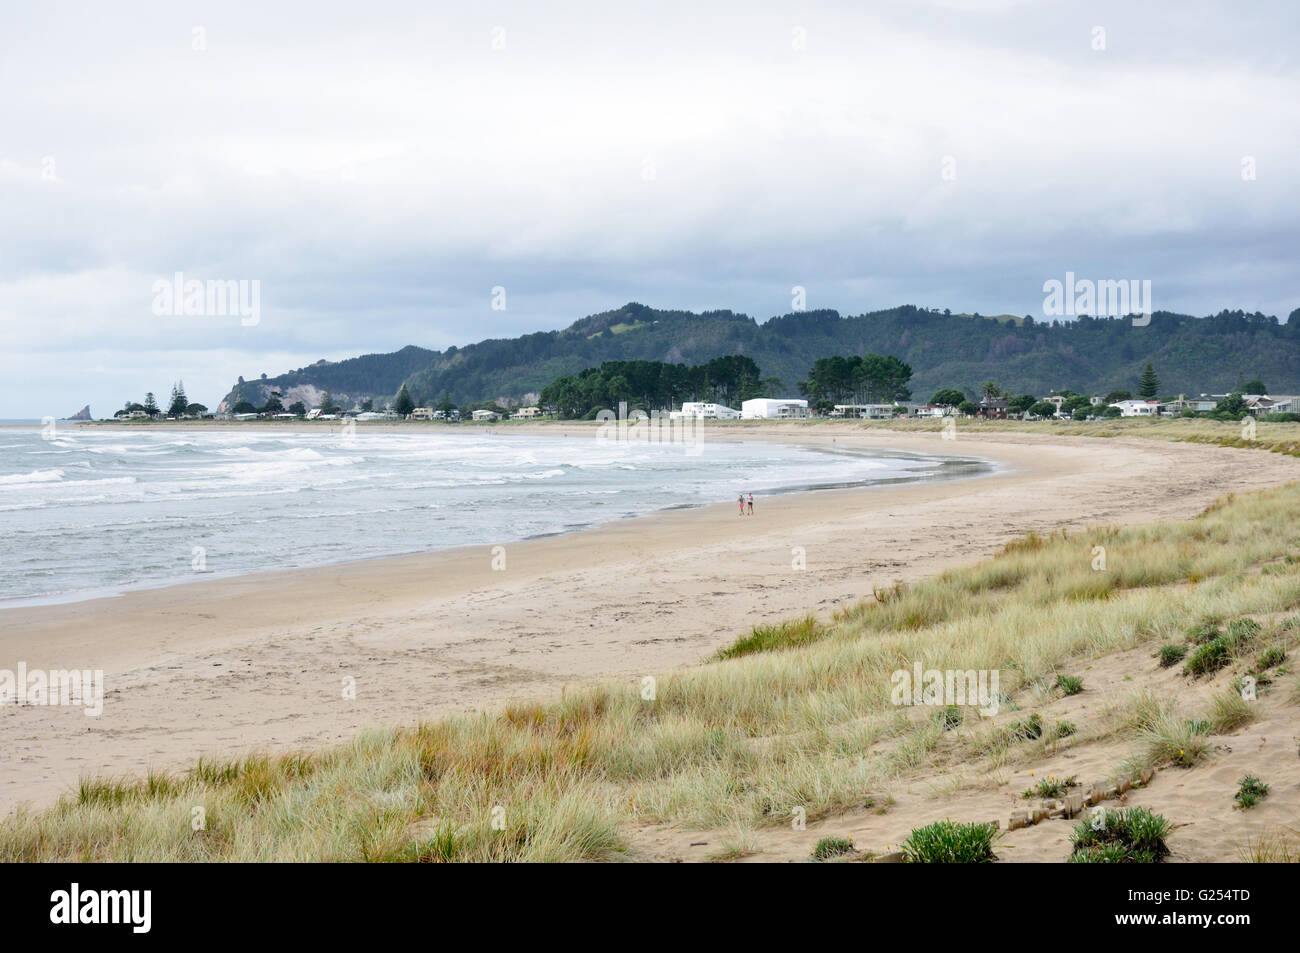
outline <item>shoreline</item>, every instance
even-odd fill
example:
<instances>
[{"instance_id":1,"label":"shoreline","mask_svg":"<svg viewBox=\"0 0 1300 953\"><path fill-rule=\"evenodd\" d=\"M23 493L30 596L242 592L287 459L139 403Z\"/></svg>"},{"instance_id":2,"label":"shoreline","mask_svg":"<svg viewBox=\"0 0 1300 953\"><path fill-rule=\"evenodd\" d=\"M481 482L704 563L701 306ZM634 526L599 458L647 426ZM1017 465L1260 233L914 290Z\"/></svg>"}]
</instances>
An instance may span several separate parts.
<instances>
[{"instance_id":1,"label":"shoreline","mask_svg":"<svg viewBox=\"0 0 1300 953\"><path fill-rule=\"evenodd\" d=\"M942 443L938 434L906 434L843 424L809 433L796 424L736 429L735 437L798 444L810 440L863 448L978 455L1007 469L977 478L768 496L752 522L738 523L727 502L615 521L587 530L506 545L506 570L494 571L489 547L352 561L329 573L302 569L196 581L98 600L5 610L0 664L105 670L104 716L90 719L78 709L0 707L0 723L11 741L0 756L0 809L7 813L23 801L47 805L84 775L182 768L199 758L307 748L344 741L371 726L398 724L555 693L566 685L597 677L636 678L695 663L753 626L811 613L822 615L871 595L872 588L919 578L990 555L1016 535L1106 523L1127 524L1193 516L1223 493L1274 486L1300 477L1300 463L1280 455L1176 443L982 434ZM345 698L340 686L350 678L356 698Z\"/></svg>"},{"instance_id":2,"label":"shoreline","mask_svg":"<svg viewBox=\"0 0 1300 953\"><path fill-rule=\"evenodd\" d=\"M696 503L671 504L631 516L617 516L565 530L479 544L462 544L403 552L348 556L329 561L300 566L183 576L162 580L90 590L63 591L0 600L0 624L11 611L121 599L135 593L211 583L253 576L277 577L289 573L343 571L356 564L465 552L496 544L514 546L521 543L587 533L611 523L655 518L664 513L731 506L730 502ZM791 494L824 493L984 478L1000 472L997 462L972 456L942 452L898 451L877 447L867 454L858 449L817 446L785 439L768 441L819 453L941 461L933 471L920 474L829 485L796 484L762 491L764 500ZM592 439L596 425L572 424L521 424L527 431L492 435L509 439L513 437L543 436L549 438L575 436ZM299 429L281 427L268 422L268 434L322 434L321 427L308 423ZM149 425L151 431L176 433L208 428L203 423L193 422L194 426ZM741 435L723 436L714 442L737 444L746 442ZM378 431L388 433L403 429L401 424L378 423ZM972 472L941 472L948 467L958 469L968 466ZM440 425L441 432L454 433L456 426ZM240 424L228 429L208 432L239 432ZM130 424L115 424L112 429L132 429Z\"/></svg>"}]
</instances>

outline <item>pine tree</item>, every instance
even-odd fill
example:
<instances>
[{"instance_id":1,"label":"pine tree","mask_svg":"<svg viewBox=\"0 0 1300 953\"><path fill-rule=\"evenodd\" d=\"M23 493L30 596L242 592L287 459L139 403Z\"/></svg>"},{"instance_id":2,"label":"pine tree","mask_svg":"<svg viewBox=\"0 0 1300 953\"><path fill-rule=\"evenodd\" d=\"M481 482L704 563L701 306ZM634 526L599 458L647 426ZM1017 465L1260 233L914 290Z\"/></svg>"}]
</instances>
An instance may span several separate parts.
<instances>
[{"instance_id":1,"label":"pine tree","mask_svg":"<svg viewBox=\"0 0 1300 953\"><path fill-rule=\"evenodd\" d=\"M167 415L174 417L182 417L186 412L188 401L183 386L183 382L178 382L172 389L170 402Z\"/></svg>"},{"instance_id":2,"label":"pine tree","mask_svg":"<svg viewBox=\"0 0 1300 953\"><path fill-rule=\"evenodd\" d=\"M414 408L414 402L405 385L402 385L393 406L393 410L401 417L405 418L413 412Z\"/></svg>"},{"instance_id":3,"label":"pine tree","mask_svg":"<svg viewBox=\"0 0 1300 953\"><path fill-rule=\"evenodd\" d=\"M1160 381L1152 365L1149 361L1142 373L1139 384L1138 392L1140 396L1148 400L1155 399L1159 392Z\"/></svg>"},{"instance_id":4,"label":"pine tree","mask_svg":"<svg viewBox=\"0 0 1300 953\"><path fill-rule=\"evenodd\" d=\"M148 415L152 417L158 414L159 410L154 394L150 391L146 396L144 403L143 408Z\"/></svg>"}]
</instances>

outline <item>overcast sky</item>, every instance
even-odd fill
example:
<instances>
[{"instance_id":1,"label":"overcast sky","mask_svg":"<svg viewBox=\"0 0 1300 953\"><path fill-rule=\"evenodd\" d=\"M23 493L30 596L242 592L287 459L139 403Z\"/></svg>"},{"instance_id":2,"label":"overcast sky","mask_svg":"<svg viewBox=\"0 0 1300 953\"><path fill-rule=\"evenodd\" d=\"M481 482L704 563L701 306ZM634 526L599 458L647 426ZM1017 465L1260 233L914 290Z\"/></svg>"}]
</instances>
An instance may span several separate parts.
<instances>
[{"instance_id":1,"label":"overcast sky","mask_svg":"<svg viewBox=\"0 0 1300 953\"><path fill-rule=\"evenodd\" d=\"M550 328L634 300L662 308L731 308L762 320L791 310L791 287L807 288L807 306L855 313L903 304L1040 315L1049 278L1151 279L1155 308L1202 314L1233 307L1285 316L1299 305L1300 4L973 0L830 3L638 3L172 2L5 4L0 38L0 417L65 416L89 401L97 417L183 378L191 399L214 405L235 379L414 343L434 348ZM155 314L155 282L179 272L187 279L260 282L260 316ZM504 287L506 310L493 310L493 287Z\"/></svg>"}]
</instances>

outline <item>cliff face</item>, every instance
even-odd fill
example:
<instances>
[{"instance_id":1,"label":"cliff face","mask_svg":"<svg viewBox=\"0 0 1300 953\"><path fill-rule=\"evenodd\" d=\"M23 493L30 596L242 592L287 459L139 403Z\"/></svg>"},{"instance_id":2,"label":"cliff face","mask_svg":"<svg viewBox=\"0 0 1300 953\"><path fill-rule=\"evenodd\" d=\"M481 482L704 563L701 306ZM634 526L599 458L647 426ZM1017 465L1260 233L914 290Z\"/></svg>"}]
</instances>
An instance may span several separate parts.
<instances>
[{"instance_id":1,"label":"cliff face","mask_svg":"<svg viewBox=\"0 0 1300 953\"><path fill-rule=\"evenodd\" d=\"M93 419L89 405L87 405L75 414L64 419L74 421L89 421Z\"/></svg>"}]
</instances>

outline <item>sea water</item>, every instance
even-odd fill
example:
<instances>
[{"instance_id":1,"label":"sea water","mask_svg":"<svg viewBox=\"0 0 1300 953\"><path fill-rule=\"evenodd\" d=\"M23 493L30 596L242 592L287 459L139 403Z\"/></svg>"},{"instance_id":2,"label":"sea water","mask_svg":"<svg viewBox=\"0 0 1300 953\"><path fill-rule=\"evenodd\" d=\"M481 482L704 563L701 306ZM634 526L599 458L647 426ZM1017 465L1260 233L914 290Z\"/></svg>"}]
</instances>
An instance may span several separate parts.
<instances>
[{"instance_id":1,"label":"sea water","mask_svg":"<svg viewBox=\"0 0 1300 953\"><path fill-rule=\"evenodd\" d=\"M771 494L798 490L946 478L978 472L981 463L949 457L872 452L829 452L756 441L705 440L700 446L613 443L590 436L508 435L472 428L405 432L367 432L365 426L318 433L279 432L252 426L217 430L107 429L60 427L0 428L0 605L67 601L213 576L318 566L358 559L472 545L492 545L579 529L668 508L730 503L742 492L755 494L758 519Z\"/></svg>"}]
</instances>

